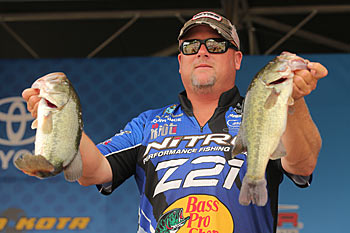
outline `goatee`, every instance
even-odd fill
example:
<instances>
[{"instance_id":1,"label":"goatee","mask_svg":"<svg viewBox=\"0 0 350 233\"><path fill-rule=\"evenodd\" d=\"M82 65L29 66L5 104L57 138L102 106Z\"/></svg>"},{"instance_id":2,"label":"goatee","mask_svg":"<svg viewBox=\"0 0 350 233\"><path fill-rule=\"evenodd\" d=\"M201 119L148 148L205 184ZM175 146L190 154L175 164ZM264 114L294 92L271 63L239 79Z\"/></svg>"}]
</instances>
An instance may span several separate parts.
<instances>
[{"instance_id":1,"label":"goatee","mask_svg":"<svg viewBox=\"0 0 350 233\"><path fill-rule=\"evenodd\" d=\"M197 80L199 79L195 76L192 76L191 79L192 85L195 91L196 91L203 94L208 93L210 93L216 81L216 77L215 76L211 76L207 78L207 80L203 82L204 81Z\"/></svg>"}]
</instances>

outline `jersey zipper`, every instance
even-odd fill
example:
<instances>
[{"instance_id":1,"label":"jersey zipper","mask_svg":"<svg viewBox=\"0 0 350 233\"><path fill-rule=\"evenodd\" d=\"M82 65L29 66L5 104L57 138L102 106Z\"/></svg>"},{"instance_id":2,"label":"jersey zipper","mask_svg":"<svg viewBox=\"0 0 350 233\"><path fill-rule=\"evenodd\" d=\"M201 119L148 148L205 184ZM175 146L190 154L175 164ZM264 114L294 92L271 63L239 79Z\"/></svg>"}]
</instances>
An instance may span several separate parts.
<instances>
[{"instance_id":1,"label":"jersey zipper","mask_svg":"<svg viewBox=\"0 0 350 233\"><path fill-rule=\"evenodd\" d=\"M202 126L200 124L197 119L193 114L193 116L197 123L200 128L200 132L203 133L203 130L206 124L208 124L212 119L212 118L216 117L217 113L218 110L219 112L218 108L219 107L217 107L214 112L214 113L208 121Z\"/></svg>"},{"instance_id":2,"label":"jersey zipper","mask_svg":"<svg viewBox=\"0 0 350 233\"><path fill-rule=\"evenodd\" d=\"M200 125L196 117L194 116L193 116L196 120L196 121L200 128L200 132L203 133L203 130L206 124L207 124L218 114L219 110L219 108L217 107L214 112L210 119L202 126Z\"/></svg>"},{"instance_id":3,"label":"jersey zipper","mask_svg":"<svg viewBox=\"0 0 350 233\"><path fill-rule=\"evenodd\" d=\"M191 116L195 119L191 121L195 124L197 124L197 126L199 126L201 134L202 132L203 134L203 130L206 124L205 123L202 127L200 124L197 119L194 115Z\"/></svg>"}]
</instances>

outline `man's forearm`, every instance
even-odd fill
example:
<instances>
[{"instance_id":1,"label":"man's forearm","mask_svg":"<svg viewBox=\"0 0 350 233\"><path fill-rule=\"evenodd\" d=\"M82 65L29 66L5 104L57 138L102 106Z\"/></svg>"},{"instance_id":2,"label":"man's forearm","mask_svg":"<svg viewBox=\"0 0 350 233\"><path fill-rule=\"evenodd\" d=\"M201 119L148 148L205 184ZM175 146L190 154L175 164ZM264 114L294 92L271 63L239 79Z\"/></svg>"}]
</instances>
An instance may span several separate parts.
<instances>
[{"instance_id":1,"label":"man's forearm","mask_svg":"<svg viewBox=\"0 0 350 233\"><path fill-rule=\"evenodd\" d=\"M285 170L290 173L297 175L310 175L313 171L316 165L319 152L321 147L322 141L317 127L313 121L310 114L307 106L303 97L296 101L292 107L294 112L288 115L286 130L282 138L284 144L287 152L287 156L282 159L282 165Z\"/></svg>"},{"instance_id":2,"label":"man's forearm","mask_svg":"<svg viewBox=\"0 0 350 233\"><path fill-rule=\"evenodd\" d=\"M86 186L96 184L100 184L109 182L112 178L112 173L111 169L107 160L101 153L96 146L88 136L83 132L82 137L80 144L80 152L82 156L83 166L83 173L82 177L78 180L79 184Z\"/></svg>"}]
</instances>

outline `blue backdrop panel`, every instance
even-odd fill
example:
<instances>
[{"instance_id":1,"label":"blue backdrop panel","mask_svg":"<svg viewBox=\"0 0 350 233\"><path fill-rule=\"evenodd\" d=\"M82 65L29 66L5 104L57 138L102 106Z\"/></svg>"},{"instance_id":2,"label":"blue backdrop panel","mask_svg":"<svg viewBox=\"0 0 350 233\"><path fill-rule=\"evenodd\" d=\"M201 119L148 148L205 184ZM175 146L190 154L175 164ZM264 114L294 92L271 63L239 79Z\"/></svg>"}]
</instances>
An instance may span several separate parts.
<instances>
[{"instance_id":1,"label":"blue backdrop panel","mask_svg":"<svg viewBox=\"0 0 350 233\"><path fill-rule=\"evenodd\" d=\"M82 187L76 183L72 184L65 181L62 176L56 177L51 179L41 180L24 175L13 166L13 158L34 150L34 137L35 131L30 129L32 119L20 97L22 90L30 86L35 79L41 76L54 71L64 71L72 82L80 96L83 111L84 129L94 142L100 142L110 137L120 130L129 120L148 108L156 108L174 101L177 97L177 93L182 89L179 77L176 71L177 62L174 58L162 59L131 58L129 59L108 59L86 60L82 59L44 60L0 60L0 156L1 160L0 179L0 215L7 216L9 222L0 230L8 230L18 226L19 220L28 220L24 227L18 229L39 230L49 228L50 224L39 219L43 217L55 217L56 223L51 230L63 227L58 222L63 222L62 217L89 217L90 221L85 229L88 232L121 232L136 232L138 215L138 204L139 195L133 180L128 181L114 194L107 197L98 193L95 187ZM71 232L70 226L72 219L60 231L65 232ZM36 217L34 226L28 219ZM23 219L19 215L28 216ZM167 72L172 69L176 72ZM85 227L83 222L80 227Z\"/></svg>"},{"instance_id":2,"label":"blue backdrop panel","mask_svg":"<svg viewBox=\"0 0 350 233\"><path fill-rule=\"evenodd\" d=\"M30 86L35 79L48 73L58 71L65 72L75 87L81 99L83 111L84 129L94 142L98 143L120 131L128 121L145 110L160 107L177 101L177 93L183 89L178 71L177 58L128 58L108 59L0 60L0 232L86 232L90 233L121 232L136 232L137 226L139 194L133 179L128 180L110 196L100 195L95 187L83 187L75 183L67 183L61 175L53 178L42 180L24 175L13 166L13 159L21 154L33 151L35 131L30 129L32 119L20 97L22 90ZM348 138L349 122L346 116L349 112L348 93L350 82L345 68L350 67L350 55L333 55L304 55L309 59L326 65L329 70L329 76L319 82L318 89L306 98L314 120L319 127L323 140L323 145L312 185L309 189L298 189L287 179L283 182L280 192L280 218L278 232L304 232L314 233L343 232L347 227L346 221L348 216L350 189L348 185L347 165L350 161L347 150L346 143ZM238 73L236 82L243 96L249 83L256 72L270 60L272 56L246 56L243 60L242 68Z\"/></svg>"}]
</instances>

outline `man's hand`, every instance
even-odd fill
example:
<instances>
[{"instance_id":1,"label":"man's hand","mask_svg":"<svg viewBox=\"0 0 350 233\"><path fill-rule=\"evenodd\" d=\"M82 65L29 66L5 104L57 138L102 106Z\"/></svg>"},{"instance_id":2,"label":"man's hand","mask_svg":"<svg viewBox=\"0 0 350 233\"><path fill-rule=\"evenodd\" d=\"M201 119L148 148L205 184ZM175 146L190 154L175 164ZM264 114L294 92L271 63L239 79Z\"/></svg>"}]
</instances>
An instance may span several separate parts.
<instances>
[{"instance_id":1,"label":"man's hand","mask_svg":"<svg viewBox=\"0 0 350 233\"><path fill-rule=\"evenodd\" d=\"M27 108L29 112L31 112L32 115L35 119L37 116L37 111L40 99L42 99L38 96L40 92L40 90L38 89L30 88L23 90L22 95L23 99L27 102Z\"/></svg>"},{"instance_id":2,"label":"man's hand","mask_svg":"<svg viewBox=\"0 0 350 233\"><path fill-rule=\"evenodd\" d=\"M328 74L328 70L321 64L316 62L309 62L307 66L310 70L299 70L295 71L294 81L293 88L293 92L292 96L294 100L297 100L307 95L308 95L316 88L318 80L319 80L324 77Z\"/></svg>"},{"instance_id":3,"label":"man's hand","mask_svg":"<svg viewBox=\"0 0 350 233\"><path fill-rule=\"evenodd\" d=\"M101 184L111 182L113 177L112 170L107 160L101 153L90 138L83 132L81 140L79 149L82 156L83 164L83 175L78 181L81 185L88 186L86 185ZM23 91L22 94L23 99L27 102L27 108L35 119L37 117L37 113L39 102L41 99L39 96L40 90L33 88L28 88Z\"/></svg>"},{"instance_id":4,"label":"man's hand","mask_svg":"<svg viewBox=\"0 0 350 233\"><path fill-rule=\"evenodd\" d=\"M293 114L288 114L286 130L282 138L282 140L287 152L287 156L283 157L281 160L284 170L292 174L298 175L309 176L313 172L316 165L318 156L322 142L318 129L312 119L307 106L303 97L311 93L316 88L318 80L326 76L328 73L327 69L322 65L320 63L308 62L308 70L301 70L295 71L293 91L292 97L296 100L292 106L290 106L293 110Z\"/></svg>"}]
</instances>

